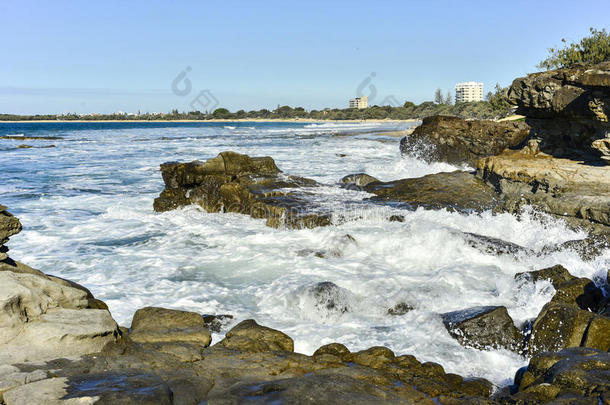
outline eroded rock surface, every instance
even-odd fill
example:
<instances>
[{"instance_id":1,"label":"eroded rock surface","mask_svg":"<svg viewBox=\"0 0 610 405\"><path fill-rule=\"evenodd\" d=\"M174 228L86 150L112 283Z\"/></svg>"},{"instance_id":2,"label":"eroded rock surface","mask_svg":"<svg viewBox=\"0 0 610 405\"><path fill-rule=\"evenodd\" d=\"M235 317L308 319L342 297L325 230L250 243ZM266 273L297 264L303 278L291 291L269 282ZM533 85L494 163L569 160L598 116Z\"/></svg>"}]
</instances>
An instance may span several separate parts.
<instances>
[{"instance_id":1,"label":"eroded rock surface","mask_svg":"<svg viewBox=\"0 0 610 405\"><path fill-rule=\"evenodd\" d=\"M517 112L528 117L526 121L532 129L531 137L541 139L541 150L559 157L595 155L606 161L610 161L608 146L610 142L610 127L608 118L610 114L610 61L591 66L556 70L531 74L526 77L515 79L508 92L509 101L518 106Z\"/></svg>"},{"instance_id":2,"label":"eroded rock surface","mask_svg":"<svg viewBox=\"0 0 610 405\"><path fill-rule=\"evenodd\" d=\"M300 177L286 175L281 172L270 157L251 157L233 152L222 152L216 157L203 162L197 161L186 163L165 163L160 166L166 188L154 202L154 209L161 212L193 204L199 205L209 212L230 212L246 214L256 218L264 218L269 226L276 227L285 226L291 228L307 228L329 225L331 221L330 214L323 211L308 199L303 187L315 187L319 184L313 180Z\"/></svg>"},{"instance_id":3,"label":"eroded rock surface","mask_svg":"<svg viewBox=\"0 0 610 405\"><path fill-rule=\"evenodd\" d=\"M473 165L478 158L499 154L506 148L519 146L529 135L529 127L526 123L510 121L502 122L483 120L467 121L458 117L444 116L431 116L423 119L422 124L415 129L413 133L401 139L400 146L401 154L413 154L420 158L430 161L439 161L454 164L464 164Z\"/></svg>"}]
</instances>

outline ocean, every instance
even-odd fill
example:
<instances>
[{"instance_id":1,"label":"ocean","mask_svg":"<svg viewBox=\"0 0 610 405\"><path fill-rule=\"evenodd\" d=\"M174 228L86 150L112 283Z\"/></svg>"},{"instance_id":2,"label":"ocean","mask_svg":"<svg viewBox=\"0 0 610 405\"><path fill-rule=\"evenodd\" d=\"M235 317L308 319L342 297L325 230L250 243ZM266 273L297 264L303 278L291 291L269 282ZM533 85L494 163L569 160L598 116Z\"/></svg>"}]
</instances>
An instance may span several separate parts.
<instances>
[{"instance_id":1,"label":"ocean","mask_svg":"<svg viewBox=\"0 0 610 405\"><path fill-rule=\"evenodd\" d=\"M96 122L88 123L1 123L0 135L19 135L25 139L0 139L0 202L22 221L24 230L9 241L10 256L40 270L81 283L107 304L119 324L129 326L134 310L148 305L196 311L205 314L232 314L234 323L250 318L289 334L295 341L295 351L308 354L326 343L341 342L353 351L383 344L398 354L413 354L420 360L441 363L447 372L487 378L499 386L511 383L515 371L529 360L507 350L480 350L463 347L447 333L439 314L481 305L504 305L519 327L535 317L554 292L549 282L521 283L514 280L515 273L562 264L573 274L601 281L610 265L610 250L589 261L583 261L574 250L562 250L543 253L543 249L569 240L585 238L586 233L569 230L564 223L527 210L519 216L483 212L468 214L437 210L413 209L368 201L369 193L340 187L339 180L347 174L363 172L385 181L460 169L453 166L399 155L399 138L378 134L414 125L390 123L124 123ZM274 158L279 168L289 174L308 177L323 183L310 198L333 212L334 226L299 230L268 228L262 221L245 215L208 213L194 206L163 213L153 212L152 203L164 187L158 166L165 161L205 160L227 150ZM503 239L534 251L512 254L493 254L470 245L465 232ZM414 309L402 315L390 315L387 310L403 302ZM338 286L329 293L315 288L318 283L329 281ZM388 222L390 215L404 215L404 222ZM24 137L60 137L52 140L28 140ZM334 252L324 257L311 253L324 250ZM213 343L222 339L222 333L213 333ZM33 148L16 148L23 143Z\"/></svg>"}]
</instances>

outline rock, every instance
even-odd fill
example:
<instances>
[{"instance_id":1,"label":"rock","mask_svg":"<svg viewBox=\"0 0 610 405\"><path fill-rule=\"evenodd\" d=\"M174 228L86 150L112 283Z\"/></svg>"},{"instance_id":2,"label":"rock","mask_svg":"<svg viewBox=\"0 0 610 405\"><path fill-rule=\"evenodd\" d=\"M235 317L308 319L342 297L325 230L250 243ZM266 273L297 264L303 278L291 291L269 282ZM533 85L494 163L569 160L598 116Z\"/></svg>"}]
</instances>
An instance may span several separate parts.
<instances>
[{"instance_id":1,"label":"rock","mask_svg":"<svg viewBox=\"0 0 610 405\"><path fill-rule=\"evenodd\" d=\"M542 280L546 280L550 281L556 291L551 302L564 304L574 306L586 310L597 311L599 308L603 299L603 293L590 279L584 278L578 278L571 275L567 269L561 265L557 265L552 267L535 271L519 273L515 274L515 279L523 279L535 282Z\"/></svg>"},{"instance_id":2,"label":"rock","mask_svg":"<svg viewBox=\"0 0 610 405\"><path fill-rule=\"evenodd\" d=\"M405 217L402 215L391 215L388 219L388 221L393 222L403 222L405 221Z\"/></svg>"},{"instance_id":3,"label":"rock","mask_svg":"<svg viewBox=\"0 0 610 405\"><path fill-rule=\"evenodd\" d=\"M461 170L449 173L440 173L427 175L420 178L412 178L386 182L369 183L364 190L377 195L373 200L380 201L400 201L413 208L422 207L430 209L447 209L451 211L461 211L465 212L482 211L493 208L497 204L495 191L470 173Z\"/></svg>"},{"instance_id":4,"label":"rock","mask_svg":"<svg viewBox=\"0 0 610 405\"><path fill-rule=\"evenodd\" d=\"M271 157L251 157L233 152L223 152L216 157L204 162L196 161L189 163L165 163L160 166L166 188L154 202L155 211L162 212L193 204L197 204L209 212L229 212L247 214L255 218L264 218L269 226L276 227L285 226L291 228L309 228L330 225L330 215L308 199L306 191L283 191L284 188L298 188L319 186L317 182L309 179L285 175L280 171Z\"/></svg>"},{"instance_id":5,"label":"rock","mask_svg":"<svg viewBox=\"0 0 610 405\"><path fill-rule=\"evenodd\" d=\"M579 308L574 306L562 303L550 302L544 306L532 326L531 336L528 347L528 352L532 355L547 351L558 351L565 348L583 346L607 351L610 347L610 337L607 332L610 325L610 319Z\"/></svg>"},{"instance_id":6,"label":"rock","mask_svg":"<svg viewBox=\"0 0 610 405\"><path fill-rule=\"evenodd\" d=\"M591 235L583 239L572 240L564 242L560 244L548 247L543 250L545 252L551 252L567 250L574 250L583 260L588 261L592 260L602 254L606 249L610 249L610 239L604 235Z\"/></svg>"},{"instance_id":7,"label":"rock","mask_svg":"<svg viewBox=\"0 0 610 405\"><path fill-rule=\"evenodd\" d=\"M134 342L141 343L184 343L197 345L205 347L209 346L211 339L210 332L205 327L204 321L201 315L193 312L175 310L153 307L146 307L136 311L132 321L130 337Z\"/></svg>"},{"instance_id":8,"label":"rock","mask_svg":"<svg viewBox=\"0 0 610 405\"><path fill-rule=\"evenodd\" d=\"M462 345L474 347L478 349L499 348L503 348L514 351L521 351L523 336L515 326L505 307L501 306L488 306L486 307L475 307L464 310L456 311L442 314L443 323L451 335L458 340Z\"/></svg>"},{"instance_id":9,"label":"rock","mask_svg":"<svg viewBox=\"0 0 610 405\"><path fill-rule=\"evenodd\" d=\"M595 155L608 162L608 134L610 130L608 119L610 112L610 84L607 79L610 75L610 62L605 62L589 67L582 66L566 69L560 69L532 74L526 77L515 79L508 92L508 100L517 106L517 113L527 116L526 122L532 127L531 136L541 140L540 148L544 152L560 157Z\"/></svg>"},{"instance_id":10,"label":"rock","mask_svg":"<svg viewBox=\"0 0 610 405\"><path fill-rule=\"evenodd\" d=\"M10 213L7 211L5 206L0 205L0 246L5 244L9 239L12 236L20 232L22 228L20 221Z\"/></svg>"},{"instance_id":11,"label":"rock","mask_svg":"<svg viewBox=\"0 0 610 405\"><path fill-rule=\"evenodd\" d=\"M52 378L28 384L11 390L4 394L6 405L55 404L75 404L122 405L133 404L152 405L173 404L171 391L169 387L159 376L147 373L127 372L118 373L112 372L69 378Z\"/></svg>"},{"instance_id":12,"label":"rock","mask_svg":"<svg viewBox=\"0 0 610 405\"><path fill-rule=\"evenodd\" d=\"M415 308L403 302L399 302L401 303L398 303L387 311L388 315L399 316L404 315Z\"/></svg>"},{"instance_id":13,"label":"rock","mask_svg":"<svg viewBox=\"0 0 610 405\"><path fill-rule=\"evenodd\" d=\"M320 316L337 315L352 311L353 300L352 293L348 290L340 287L329 281L325 281L316 284L312 286L308 286L301 294L301 302L307 311L312 305L315 310Z\"/></svg>"},{"instance_id":14,"label":"rock","mask_svg":"<svg viewBox=\"0 0 610 405\"><path fill-rule=\"evenodd\" d=\"M224 405L245 403L252 404L293 404L297 405L304 404L366 404L398 404L413 403L415 399L418 404L435 404L431 400L427 400L423 395L414 391L410 397L410 401L406 402L405 397L377 386L373 383L363 381L354 377L343 375L308 375L297 378L286 378L261 383L247 382L235 385L228 390L210 397L210 404Z\"/></svg>"},{"instance_id":15,"label":"rock","mask_svg":"<svg viewBox=\"0 0 610 405\"><path fill-rule=\"evenodd\" d=\"M464 232L462 235L469 246L473 247L489 254L498 255L510 254L512 255L520 253L532 253L528 249L514 243L491 237L468 232Z\"/></svg>"},{"instance_id":16,"label":"rock","mask_svg":"<svg viewBox=\"0 0 610 405\"><path fill-rule=\"evenodd\" d=\"M359 187L363 187L371 183L379 182L379 180L365 173L354 174L348 175L342 178L341 181L343 184L356 186Z\"/></svg>"},{"instance_id":17,"label":"rock","mask_svg":"<svg viewBox=\"0 0 610 405\"><path fill-rule=\"evenodd\" d=\"M476 159L498 154L507 148L519 146L529 136L529 126L524 122L507 121L501 122L482 120L467 121L458 117L446 116L433 116L424 118L421 125L414 130L412 134L401 139L400 146L401 154L414 154L429 161L440 161L452 164L464 164L473 165Z\"/></svg>"},{"instance_id":18,"label":"rock","mask_svg":"<svg viewBox=\"0 0 610 405\"><path fill-rule=\"evenodd\" d=\"M33 146L25 144L22 144L17 146L18 149L26 149L33 148Z\"/></svg>"},{"instance_id":19,"label":"rock","mask_svg":"<svg viewBox=\"0 0 610 405\"><path fill-rule=\"evenodd\" d=\"M566 219L578 225L591 223L602 225L605 233L610 233L610 177L610 166L594 166L585 164L581 161L555 158L542 153L535 156L526 155L519 152L512 151L496 156L481 159L476 162L477 176L496 189L503 199L502 210L510 212L519 212L524 205L532 205L543 211Z\"/></svg>"},{"instance_id":20,"label":"rock","mask_svg":"<svg viewBox=\"0 0 610 405\"><path fill-rule=\"evenodd\" d=\"M241 322L228 332L225 337L226 338L217 344L229 349L233 349L242 351L255 352L274 351L279 350L292 352L294 349L294 342L289 336L279 331L263 326L258 325L255 321L250 319Z\"/></svg>"},{"instance_id":21,"label":"rock","mask_svg":"<svg viewBox=\"0 0 610 405\"><path fill-rule=\"evenodd\" d=\"M338 343L333 343L322 346L315 351L313 355L315 356L324 355L333 355L338 357L344 359L350 354L350 352L345 345Z\"/></svg>"},{"instance_id":22,"label":"rock","mask_svg":"<svg viewBox=\"0 0 610 405\"><path fill-rule=\"evenodd\" d=\"M553 403L585 404L590 403L597 404L606 402L610 391L610 353L586 348L569 348L559 352L551 353L547 352L538 354L532 357L527 368L516 377L515 382L519 391L513 397L513 401L522 401L517 403L543 403L555 400Z\"/></svg>"},{"instance_id":23,"label":"rock","mask_svg":"<svg viewBox=\"0 0 610 405\"><path fill-rule=\"evenodd\" d=\"M211 331L219 333L233 318L233 315L224 314L226 315L203 315L203 320L206 328Z\"/></svg>"},{"instance_id":24,"label":"rock","mask_svg":"<svg viewBox=\"0 0 610 405\"><path fill-rule=\"evenodd\" d=\"M517 113L528 117L543 118L553 118L562 117L574 119L583 119L601 122L608 122L607 112L609 108L610 88L610 62L605 62L589 67L579 66L572 68L565 68L531 74L526 77L514 79L508 93L508 98L511 103L517 105Z\"/></svg>"},{"instance_id":25,"label":"rock","mask_svg":"<svg viewBox=\"0 0 610 405\"><path fill-rule=\"evenodd\" d=\"M107 310L89 309L87 295L84 291L58 283L52 280L32 274L0 271L0 323L4 326L0 331L0 363L12 363L22 361L44 360L64 356L74 356L101 351L107 344L115 342L119 334L118 327Z\"/></svg>"},{"instance_id":26,"label":"rock","mask_svg":"<svg viewBox=\"0 0 610 405\"><path fill-rule=\"evenodd\" d=\"M560 265L555 265L555 266L539 270L519 273L515 274L514 279L526 279L532 282L537 282L541 280L546 280L550 281L553 286L557 287L565 283L576 279L576 277L571 275L568 270L564 267Z\"/></svg>"}]
</instances>

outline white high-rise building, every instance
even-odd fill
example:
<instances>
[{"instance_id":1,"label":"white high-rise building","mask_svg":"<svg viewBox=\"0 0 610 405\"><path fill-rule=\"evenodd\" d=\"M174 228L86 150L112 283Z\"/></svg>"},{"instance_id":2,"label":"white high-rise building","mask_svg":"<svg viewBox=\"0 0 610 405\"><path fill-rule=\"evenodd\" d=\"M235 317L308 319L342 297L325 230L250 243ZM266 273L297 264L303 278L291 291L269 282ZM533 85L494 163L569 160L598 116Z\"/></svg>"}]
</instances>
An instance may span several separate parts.
<instances>
[{"instance_id":1,"label":"white high-rise building","mask_svg":"<svg viewBox=\"0 0 610 405\"><path fill-rule=\"evenodd\" d=\"M368 107L368 100L367 96L361 96L363 97L359 97L352 99L349 100L349 108L363 109Z\"/></svg>"},{"instance_id":2,"label":"white high-rise building","mask_svg":"<svg viewBox=\"0 0 610 405\"><path fill-rule=\"evenodd\" d=\"M483 100L483 83L471 81L456 84L455 89L455 103L466 102L474 102Z\"/></svg>"}]
</instances>

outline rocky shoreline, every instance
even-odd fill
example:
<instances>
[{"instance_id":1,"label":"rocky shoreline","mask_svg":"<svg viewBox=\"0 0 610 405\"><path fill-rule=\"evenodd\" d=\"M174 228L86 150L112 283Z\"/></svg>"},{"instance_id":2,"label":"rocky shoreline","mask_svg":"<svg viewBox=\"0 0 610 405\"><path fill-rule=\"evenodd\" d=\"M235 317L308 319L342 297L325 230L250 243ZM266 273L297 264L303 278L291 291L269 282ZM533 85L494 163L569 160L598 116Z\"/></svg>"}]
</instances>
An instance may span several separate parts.
<instances>
[{"instance_id":1,"label":"rocky shoreline","mask_svg":"<svg viewBox=\"0 0 610 405\"><path fill-rule=\"evenodd\" d=\"M524 325L516 325L504 306L479 306L438 314L449 334L462 345L480 350L506 350L530 360L528 366L516 371L512 385L499 388L484 378L472 378L446 372L441 364L416 360L417 353L394 353L390 348L378 346L351 353L341 342L322 345L311 356L295 353L292 337L248 319L234 319L229 314L206 314L155 307L138 308L129 327L117 325L106 305L82 285L38 271L9 257L6 242L22 229L20 221L0 205L0 404L257 404L270 403L315 404L343 403L362 404L610 404L610 275L603 281L574 276L561 265L515 274L515 281L524 285L546 279L556 292L535 318ZM567 242L557 248L572 247L585 257L610 246L610 167L608 158L610 99L610 63L590 67L545 72L514 80L509 95L525 122L464 121L456 118L432 117L401 141L402 153L426 153L424 158L465 166L465 170L385 182L363 173L345 176L339 184L371 193L371 202L401 204L408 209L444 209L468 213L487 211L519 213L525 205L562 219L574 227L588 230L588 239ZM154 210L160 212L194 204L209 212L239 213L266 220L267 226L297 229L332 225L333 216L309 197L320 184L313 180L282 173L271 157L255 157L224 151L206 162L164 163L160 169L166 187L154 202ZM467 243L493 254L516 253L526 249L506 241L464 232ZM314 288L332 298L337 285L323 281ZM387 310L389 315L401 316L413 309L405 302ZM212 342L211 331L225 333L221 341ZM400 215L387 220L401 222Z\"/></svg>"},{"instance_id":2,"label":"rocky shoreline","mask_svg":"<svg viewBox=\"0 0 610 405\"><path fill-rule=\"evenodd\" d=\"M103 301L98 300L85 288L73 282L42 273L8 257L5 243L22 229L19 221L2 207L0 229L4 257L0 264L0 316L3 325L0 343L0 404L188 404L283 403L323 404L327 403L478 404L575 403L606 403L610 398L610 333L610 301L590 279L573 277L562 265L516 275L524 284L544 279L551 281L557 293L528 328L519 331L504 307L477 307L440 315L449 333L463 345L482 349L503 348L531 358L529 366L516 372L514 385L498 388L483 378L468 378L445 372L441 364L418 361L412 354L396 354L386 347L374 347L353 353L340 343L324 344L311 356L295 353L293 340L282 332L259 325L253 320L243 320L226 332L222 340L212 345L210 331L223 329L227 316L205 316L192 312L150 307L137 310L129 328L117 326Z\"/></svg>"}]
</instances>

